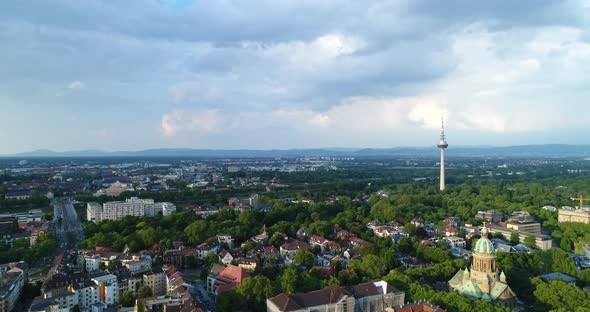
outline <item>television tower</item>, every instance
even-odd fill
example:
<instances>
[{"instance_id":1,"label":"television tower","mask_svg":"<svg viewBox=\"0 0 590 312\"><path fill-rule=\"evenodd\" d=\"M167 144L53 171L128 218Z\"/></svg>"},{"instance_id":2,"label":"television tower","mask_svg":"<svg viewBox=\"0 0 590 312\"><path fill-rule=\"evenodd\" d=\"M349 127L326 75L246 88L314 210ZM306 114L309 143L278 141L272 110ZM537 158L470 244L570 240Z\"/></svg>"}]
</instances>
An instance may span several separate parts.
<instances>
[{"instance_id":1,"label":"television tower","mask_svg":"<svg viewBox=\"0 0 590 312\"><path fill-rule=\"evenodd\" d=\"M441 153L440 166L440 191L444 191L445 189L445 150L448 146L447 142L446 141L444 129L444 118L445 117L441 118L441 128L440 141L437 147L440 148Z\"/></svg>"}]
</instances>

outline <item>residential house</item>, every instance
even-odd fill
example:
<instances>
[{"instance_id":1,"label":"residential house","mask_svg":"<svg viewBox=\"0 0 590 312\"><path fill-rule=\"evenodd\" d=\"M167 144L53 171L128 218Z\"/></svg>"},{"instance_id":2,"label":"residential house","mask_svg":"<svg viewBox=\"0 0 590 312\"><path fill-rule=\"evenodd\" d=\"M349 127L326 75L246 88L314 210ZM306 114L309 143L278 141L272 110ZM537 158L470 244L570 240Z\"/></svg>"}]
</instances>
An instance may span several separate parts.
<instances>
[{"instance_id":1,"label":"residential house","mask_svg":"<svg viewBox=\"0 0 590 312\"><path fill-rule=\"evenodd\" d=\"M126 254L121 257L121 262L124 267L128 268L131 273L133 274L145 272L151 270L153 261L149 255L141 254L136 254L132 255Z\"/></svg>"},{"instance_id":2,"label":"residential house","mask_svg":"<svg viewBox=\"0 0 590 312\"><path fill-rule=\"evenodd\" d=\"M443 228L443 232L446 237L457 236L459 232L456 227L450 226L446 226Z\"/></svg>"},{"instance_id":3,"label":"residential house","mask_svg":"<svg viewBox=\"0 0 590 312\"><path fill-rule=\"evenodd\" d=\"M302 241L298 240L292 240L289 242L287 242L280 246L280 254L283 258L284 257L290 254L293 255L297 252L296 251L300 249L307 250L311 249L310 245Z\"/></svg>"},{"instance_id":4,"label":"residential house","mask_svg":"<svg viewBox=\"0 0 590 312\"><path fill-rule=\"evenodd\" d=\"M257 259L253 257L247 257L249 258L244 257L246 258L241 258L238 263L238 266L242 268L247 271L252 272L255 270L258 265L258 261Z\"/></svg>"},{"instance_id":5,"label":"residential house","mask_svg":"<svg viewBox=\"0 0 590 312\"><path fill-rule=\"evenodd\" d=\"M449 244L451 248L466 248L466 241L464 238L453 236L448 236L450 237L445 237L443 240Z\"/></svg>"},{"instance_id":6,"label":"residential house","mask_svg":"<svg viewBox=\"0 0 590 312\"><path fill-rule=\"evenodd\" d=\"M239 259L238 255L234 256L231 251L223 250L219 253L219 260L222 264L226 265L230 264L234 261L238 261Z\"/></svg>"},{"instance_id":7,"label":"residential house","mask_svg":"<svg viewBox=\"0 0 590 312\"><path fill-rule=\"evenodd\" d=\"M314 235L310 237L308 242L313 249L315 246L319 246L322 252L323 252L326 247L326 246L329 241L326 239L322 237L317 235Z\"/></svg>"},{"instance_id":8,"label":"residential house","mask_svg":"<svg viewBox=\"0 0 590 312\"><path fill-rule=\"evenodd\" d=\"M461 220L459 217L449 217L445 219L445 225L450 226L456 228L458 228L460 224Z\"/></svg>"},{"instance_id":9,"label":"residential house","mask_svg":"<svg viewBox=\"0 0 590 312\"><path fill-rule=\"evenodd\" d=\"M231 235L226 233L222 233L217 235L217 239L219 244L227 244L228 248L232 249L233 247L234 249L235 240Z\"/></svg>"},{"instance_id":10,"label":"residential house","mask_svg":"<svg viewBox=\"0 0 590 312\"><path fill-rule=\"evenodd\" d=\"M172 265L179 268L183 268L187 266L187 264L191 259L196 259L197 255L197 250L190 248L174 250L169 250L164 253L163 258L163 263L168 265Z\"/></svg>"},{"instance_id":11,"label":"residential house","mask_svg":"<svg viewBox=\"0 0 590 312\"><path fill-rule=\"evenodd\" d=\"M213 288L215 281L219 275L225 268L224 266L217 264L213 264L207 278L207 282L206 289L208 293L213 294L214 294L214 290Z\"/></svg>"},{"instance_id":12,"label":"residential house","mask_svg":"<svg viewBox=\"0 0 590 312\"><path fill-rule=\"evenodd\" d=\"M223 269L216 277L213 283L212 288L212 294L217 295L221 294L230 290L237 286L241 285L242 281L251 275L241 267L230 264Z\"/></svg>"},{"instance_id":13,"label":"residential house","mask_svg":"<svg viewBox=\"0 0 590 312\"><path fill-rule=\"evenodd\" d=\"M212 253L216 255L219 251L220 250L220 246L217 241L208 241L210 242L203 243L197 246L196 249L196 255L198 259L205 260L208 254Z\"/></svg>"}]
</instances>

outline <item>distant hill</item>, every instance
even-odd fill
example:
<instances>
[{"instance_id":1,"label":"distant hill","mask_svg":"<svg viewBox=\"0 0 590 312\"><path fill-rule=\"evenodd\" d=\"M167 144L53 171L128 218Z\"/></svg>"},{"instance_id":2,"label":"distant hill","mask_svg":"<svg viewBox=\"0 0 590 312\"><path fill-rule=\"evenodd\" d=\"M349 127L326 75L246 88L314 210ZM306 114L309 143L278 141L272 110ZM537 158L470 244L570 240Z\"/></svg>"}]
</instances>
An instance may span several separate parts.
<instances>
[{"instance_id":1,"label":"distant hill","mask_svg":"<svg viewBox=\"0 0 590 312\"><path fill-rule=\"evenodd\" d=\"M3 155L7 157L31 158L36 157L294 157L317 156L384 157L400 156L405 157L437 157L440 153L436 147L396 147L394 148L328 148L306 149L263 150L247 149L225 150L178 148L172 148L150 149L138 151L125 151L109 152L97 150L87 150L58 152L45 149L11 155ZM451 157L510 157L563 158L574 157L579 158L590 157L590 145L578 145L550 144L548 145L529 145L498 147L482 146L466 146L450 147L446 152Z\"/></svg>"}]
</instances>

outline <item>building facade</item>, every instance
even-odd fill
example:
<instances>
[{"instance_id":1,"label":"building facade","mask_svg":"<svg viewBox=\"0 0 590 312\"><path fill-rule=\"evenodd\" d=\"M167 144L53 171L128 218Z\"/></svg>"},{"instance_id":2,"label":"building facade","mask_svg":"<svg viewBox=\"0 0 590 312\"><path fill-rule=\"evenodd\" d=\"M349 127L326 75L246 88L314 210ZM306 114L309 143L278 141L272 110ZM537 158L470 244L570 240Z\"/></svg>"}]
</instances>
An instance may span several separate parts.
<instances>
[{"instance_id":1,"label":"building facade","mask_svg":"<svg viewBox=\"0 0 590 312\"><path fill-rule=\"evenodd\" d=\"M25 282L25 273L22 269L15 267L6 272L3 272L0 278L0 311L12 311L15 307L20 295Z\"/></svg>"},{"instance_id":2,"label":"building facade","mask_svg":"<svg viewBox=\"0 0 590 312\"><path fill-rule=\"evenodd\" d=\"M168 215L177 210L173 203L163 202L157 203L152 199L141 199L136 197L132 197L123 202L123 201L106 202L101 206L97 203L92 202L87 204L87 217L88 221L99 222L105 220L114 220L122 218L126 216L135 216L139 217L150 216L154 216L160 213L164 215Z\"/></svg>"},{"instance_id":3,"label":"building facade","mask_svg":"<svg viewBox=\"0 0 590 312\"><path fill-rule=\"evenodd\" d=\"M153 296L159 296L166 295L167 291L167 286L166 275L163 270L159 268L149 272L143 274L143 284L151 288Z\"/></svg>"},{"instance_id":4,"label":"building facade","mask_svg":"<svg viewBox=\"0 0 590 312\"><path fill-rule=\"evenodd\" d=\"M565 209L563 208L558 210L558 223L567 222L578 222L583 223L590 224L590 208L585 207L581 209Z\"/></svg>"},{"instance_id":5,"label":"building facade","mask_svg":"<svg viewBox=\"0 0 590 312\"><path fill-rule=\"evenodd\" d=\"M378 312L392 310L396 307L403 306L405 298L405 293L400 291L383 281L375 281L348 287L335 286L330 286L317 291L313 291L308 293L291 295L281 294L267 300L267 312L298 312L319 311L342 312L353 312L357 311L370 312Z\"/></svg>"}]
</instances>

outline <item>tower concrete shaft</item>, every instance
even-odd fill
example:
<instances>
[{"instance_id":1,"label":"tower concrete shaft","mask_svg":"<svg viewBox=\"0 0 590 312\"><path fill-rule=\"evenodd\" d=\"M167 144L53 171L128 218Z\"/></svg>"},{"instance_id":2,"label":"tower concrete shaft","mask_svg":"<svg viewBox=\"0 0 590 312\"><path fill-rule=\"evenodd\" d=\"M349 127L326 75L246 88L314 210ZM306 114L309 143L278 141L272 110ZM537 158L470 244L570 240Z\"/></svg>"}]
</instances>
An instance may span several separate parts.
<instances>
[{"instance_id":1,"label":"tower concrete shaft","mask_svg":"<svg viewBox=\"0 0 590 312\"><path fill-rule=\"evenodd\" d=\"M441 119L441 128L440 141L437 147L440 148L441 152L440 167L440 190L443 191L445 190L445 150L448 146L445 135L444 128L444 119Z\"/></svg>"},{"instance_id":2,"label":"tower concrete shaft","mask_svg":"<svg viewBox=\"0 0 590 312\"><path fill-rule=\"evenodd\" d=\"M445 163L444 165L445 157L445 150L444 148L440 148L441 153L440 160L440 190L443 191L445 190Z\"/></svg>"}]
</instances>

